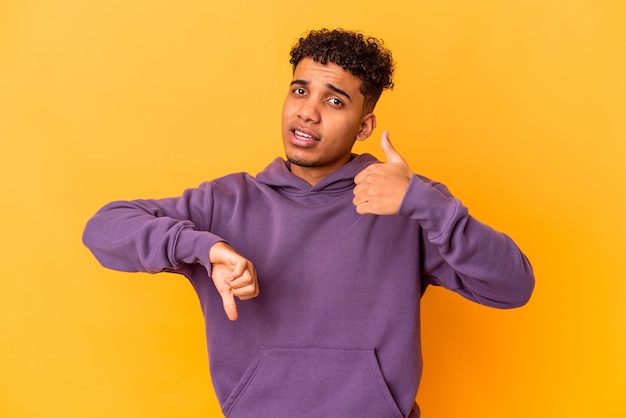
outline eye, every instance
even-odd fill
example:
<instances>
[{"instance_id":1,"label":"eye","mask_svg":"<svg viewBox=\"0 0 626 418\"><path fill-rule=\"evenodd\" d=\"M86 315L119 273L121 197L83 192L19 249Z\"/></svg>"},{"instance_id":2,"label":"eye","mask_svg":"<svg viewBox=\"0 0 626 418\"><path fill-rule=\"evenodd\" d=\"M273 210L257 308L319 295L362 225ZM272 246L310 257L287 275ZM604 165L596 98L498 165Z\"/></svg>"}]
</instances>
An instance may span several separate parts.
<instances>
[{"instance_id":1,"label":"eye","mask_svg":"<svg viewBox=\"0 0 626 418\"><path fill-rule=\"evenodd\" d=\"M293 93L297 95L305 95L306 93L305 89L304 89L300 87L295 87L297 88L293 89Z\"/></svg>"},{"instance_id":2,"label":"eye","mask_svg":"<svg viewBox=\"0 0 626 418\"><path fill-rule=\"evenodd\" d=\"M332 98L328 100L332 105L338 107L342 107L344 103L339 99L337 98Z\"/></svg>"}]
</instances>

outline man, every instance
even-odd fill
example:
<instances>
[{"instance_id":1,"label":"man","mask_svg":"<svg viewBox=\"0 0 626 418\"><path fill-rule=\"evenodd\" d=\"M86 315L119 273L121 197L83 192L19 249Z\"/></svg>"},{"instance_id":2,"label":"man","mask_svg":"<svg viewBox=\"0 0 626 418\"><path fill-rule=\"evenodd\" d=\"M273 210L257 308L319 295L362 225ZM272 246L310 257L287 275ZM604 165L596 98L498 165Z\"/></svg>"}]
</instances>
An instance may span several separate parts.
<instances>
[{"instance_id":1,"label":"man","mask_svg":"<svg viewBox=\"0 0 626 418\"><path fill-rule=\"evenodd\" d=\"M528 301L535 283L529 262L510 238L477 221L443 185L414 174L383 132L381 146L388 161L383 164L370 155L352 155L354 141L368 139L377 125L373 109L383 89L392 87L392 56L378 41L353 32L320 30L312 32L292 49L293 78L283 107L282 134L287 161L278 158L255 177L239 172L188 190L179 198L114 202L103 207L88 223L82 239L104 266L124 271L177 272L187 276L198 294L205 319L211 374L215 392L226 417L419 417L415 398L422 370L419 327L420 298L429 284L443 286L479 303L500 308L519 307Z\"/></svg>"}]
</instances>

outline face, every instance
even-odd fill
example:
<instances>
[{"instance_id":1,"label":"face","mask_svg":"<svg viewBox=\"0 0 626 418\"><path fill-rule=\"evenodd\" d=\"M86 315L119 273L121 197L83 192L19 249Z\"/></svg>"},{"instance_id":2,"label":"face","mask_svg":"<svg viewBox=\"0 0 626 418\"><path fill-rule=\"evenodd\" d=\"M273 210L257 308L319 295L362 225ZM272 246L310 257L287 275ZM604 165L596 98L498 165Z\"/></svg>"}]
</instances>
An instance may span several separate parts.
<instances>
[{"instance_id":1,"label":"face","mask_svg":"<svg viewBox=\"0 0 626 418\"><path fill-rule=\"evenodd\" d=\"M376 125L375 116L371 113L365 113L363 109L364 97L360 91L361 80L348 71L333 63L321 64L316 62L311 58L305 58L299 62L295 69L289 91L284 103L282 118L282 129L283 141L287 158L291 163L292 172L310 183L314 184L350 160L352 147L356 140L363 140L370 136Z\"/></svg>"}]
</instances>

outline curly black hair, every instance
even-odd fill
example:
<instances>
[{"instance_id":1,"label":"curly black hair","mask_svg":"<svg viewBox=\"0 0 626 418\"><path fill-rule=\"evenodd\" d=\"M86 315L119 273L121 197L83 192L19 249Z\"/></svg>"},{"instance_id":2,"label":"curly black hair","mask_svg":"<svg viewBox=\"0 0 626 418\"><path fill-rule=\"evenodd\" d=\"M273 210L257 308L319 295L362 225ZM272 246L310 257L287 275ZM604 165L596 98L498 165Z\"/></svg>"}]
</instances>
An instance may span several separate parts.
<instances>
[{"instance_id":1,"label":"curly black hair","mask_svg":"<svg viewBox=\"0 0 626 418\"><path fill-rule=\"evenodd\" d=\"M372 37L366 37L361 33L339 29L332 30L322 29L309 32L307 36L300 39L290 52L291 57L290 62L293 66L294 72L297 65L302 59L311 57L314 61L325 64L329 61L340 66L362 80L361 93L365 96L364 110L372 111L384 89L392 89L394 85L392 79L394 68L391 52L383 46L383 41Z\"/></svg>"}]
</instances>

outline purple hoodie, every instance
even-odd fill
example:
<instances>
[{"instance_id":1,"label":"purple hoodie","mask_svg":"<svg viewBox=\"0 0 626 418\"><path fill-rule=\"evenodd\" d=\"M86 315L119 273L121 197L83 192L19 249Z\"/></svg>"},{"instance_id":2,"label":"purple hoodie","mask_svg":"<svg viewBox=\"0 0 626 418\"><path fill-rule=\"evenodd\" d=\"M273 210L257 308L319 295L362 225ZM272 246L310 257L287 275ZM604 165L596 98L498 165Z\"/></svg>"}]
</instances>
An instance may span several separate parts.
<instances>
[{"instance_id":1,"label":"purple hoodie","mask_svg":"<svg viewBox=\"0 0 626 418\"><path fill-rule=\"evenodd\" d=\"M212 382L224 414L229 417L416 417L420 415L415 400L422 369L420 341L420 298L429 284L444 286L478 303L499 308L518 307L528 302L535 281L530 264L511 239L470 217L466 208L441 185L414 174L397 216L358 215L352 203L353 176L377 159L368 154L357 156L314 186L290 173L289 164L278 158L256 177L242 173L230 175L188 190L179 198L117 202L106 205L88 222L82 239L104 266L122 271L175 272L186 275L198 293L205 320ZM210 278L209 250L217 241L225 241L254 264L258 276L260 295L253 299L238 302L239 320L232 322L226 318L221 299Z\"/></svg>"}]
</instances>

